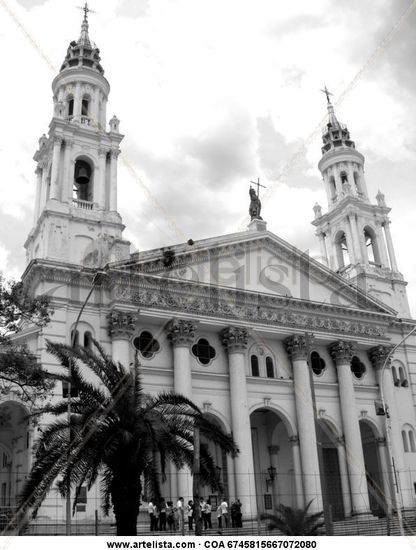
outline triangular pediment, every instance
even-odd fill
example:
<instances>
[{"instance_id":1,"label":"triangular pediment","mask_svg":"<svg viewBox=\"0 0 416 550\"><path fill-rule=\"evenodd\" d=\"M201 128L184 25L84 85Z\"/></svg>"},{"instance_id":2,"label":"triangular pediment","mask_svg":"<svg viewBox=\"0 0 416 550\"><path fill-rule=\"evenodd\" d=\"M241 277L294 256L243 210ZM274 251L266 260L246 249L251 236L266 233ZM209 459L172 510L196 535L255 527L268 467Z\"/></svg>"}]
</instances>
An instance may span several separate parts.
<instances>
[{"instance_id":1,"label":"triangular pediment","mask_svg":"<svg viewBox=\"0 0 416 550\"><path fill-rule=\"evenodd\" d=\"M366 294L334 272L270 232L253 232L248 231L220 237L202 240L191 244L183 244L134 254L129 262L114 266L140 273L145 273L178 281L198 283L206 285L274 296L285 296L293 299L330 306L339 306L390 315L395 314L394 310Z\"/></svg>"}]
</instances>

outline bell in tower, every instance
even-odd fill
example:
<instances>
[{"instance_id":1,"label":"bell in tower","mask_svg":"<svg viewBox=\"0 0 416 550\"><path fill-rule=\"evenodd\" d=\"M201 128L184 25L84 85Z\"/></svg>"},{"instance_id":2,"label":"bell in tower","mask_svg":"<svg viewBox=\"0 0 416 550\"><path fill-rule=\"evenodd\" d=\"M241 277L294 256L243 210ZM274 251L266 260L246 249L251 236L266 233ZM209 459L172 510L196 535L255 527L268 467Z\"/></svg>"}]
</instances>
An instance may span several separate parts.
<instances>
[{"instance_id":1,"label":"bell in tower","mask_svg":"<svg viewBox=\"0 0 416 550\"><path fill-rule=\"evenodd\" d=\"M74 179L73 194L73 198L77 200L87 201L92 202L93 198L92 196L91 179L92 171L90 165L86 161L82 160L77 160L75 164Z\"/></svg>"}]
</instances>

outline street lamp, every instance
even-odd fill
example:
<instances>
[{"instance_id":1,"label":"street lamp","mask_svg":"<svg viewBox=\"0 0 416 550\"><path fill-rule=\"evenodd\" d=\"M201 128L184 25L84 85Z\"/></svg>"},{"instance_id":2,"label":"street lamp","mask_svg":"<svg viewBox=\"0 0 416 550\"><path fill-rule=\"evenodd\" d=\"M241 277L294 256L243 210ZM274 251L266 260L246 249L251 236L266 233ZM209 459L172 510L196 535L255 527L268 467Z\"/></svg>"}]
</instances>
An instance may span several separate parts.
<instances>
[{"instance_id":1,"label":"street lamp","mask_svg":"<svg viewBox=\"0 0 416 550\"><path fill-rule=\"evenodd\" d=\"M71 428L71 383L70 380L68 384L67 407L67 414L69 429L68 454L68 465L66 506L66 535L71 537L71 525L72 521L71 506L71 494L70 471L70 449L72 437ZM95 288L101 285L103 279L107 274L103 271L96 271L94 275L90 289L78 313L71 335L71 347L75 349L77 333L77 328L83 312ZM72 369L72 363L70 360L69 365L69 380L71 379Z\"/></svg>"},{"instance_id":2,"label":"street lamp","mask_svg":"<svg viewBox=\"0 0 416 550\"><path fill-rule=\"evenodd\" d=\"M386 443L388 451L388 456L394 477L394 500L397 512L401 537L404 536L403 520L401 506L401 496L393 454L390 435L391 427L389 409L384 397L384 372L393 354L416 330L416 324L410 332L403 337L389 352L386 357L380 372L380 392L381 402L378 406L376 401L376 413L378 408L378 414L383 415L385 419Z\"/></svg>"},{"instance_id":3,"label":"street lamp","mask_svg":"<svg viewBox=\"0 0 416 550\"><path fill-rule=\"evenodd\" d=\"M269 489L269 485L273 485L274 479L275 481L277 471L275 467L271 466L267 469L267 470L269 477L270 478L266 479L266 490L268 493Z\"/></svg>"}]
</instances>

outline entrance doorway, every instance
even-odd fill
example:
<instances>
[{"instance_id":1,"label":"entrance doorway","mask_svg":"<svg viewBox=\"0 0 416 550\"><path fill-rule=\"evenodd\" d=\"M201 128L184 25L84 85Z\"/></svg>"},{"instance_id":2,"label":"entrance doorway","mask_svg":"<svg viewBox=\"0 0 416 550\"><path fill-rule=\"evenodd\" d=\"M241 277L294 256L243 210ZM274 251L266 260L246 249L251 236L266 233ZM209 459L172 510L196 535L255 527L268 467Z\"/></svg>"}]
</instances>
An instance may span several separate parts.
<instances>
[{"instance_id":1,"label":"entrance doorway","mask_svg":"<svg viewBox=\"0 0 416 550\"><path fill-rule=\"evenodd\" d=\"M363 419L360 423L360 428L366 474L370 508L371 512L375 515L384 516L386 508L386 501L384 496L383 483L379 460L379 450L376 440L376 436L370 424Z\"/></svg>"},{"instance_id":2,"label":"entrance doorway","mask_svg":"<svg viewBox=\"0 0 416 550\"><path fill-rule=\"evenodd\" d=\"M342 487L341 480L336 436L333 431L327 423L321 420L317 424L318 452L320 465L322 493L324 507L328 510L330 509L333 520L339 520L345 518L345 513L343 503Z\"/></svg>"}]
</instances>

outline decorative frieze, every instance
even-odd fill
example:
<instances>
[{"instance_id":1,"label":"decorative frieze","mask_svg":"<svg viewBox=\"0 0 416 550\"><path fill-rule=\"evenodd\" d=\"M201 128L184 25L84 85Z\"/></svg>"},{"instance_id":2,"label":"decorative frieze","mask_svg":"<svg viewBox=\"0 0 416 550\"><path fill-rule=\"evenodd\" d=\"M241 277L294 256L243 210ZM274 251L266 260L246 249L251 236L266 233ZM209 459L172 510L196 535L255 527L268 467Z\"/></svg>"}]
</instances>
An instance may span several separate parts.
<instances>
[{"instance_id":1,"label":"decorative frieze","mask_svg":"<svg viewBox=\"0 0 416 550\"><path fill-rule=\"evenodd\" d=\"M135 331L135 327L137 320L137 315L130 312L126 312L117 310L114 310L109 313L107 317L108 321L108 331L109 335L113 338L130 338Z\"/></svg>"},{"instance_id":2,"label":"decorative frieze","mask_svg":"<svg viewBox=\"0 0 416 550\"><path fill-rule=\"evenodd\" d=\"M242 352L246 350L248 342L248 332L246 328L242 327L229 327L222 330L220 335L223 344L229 353L233 353Z\"/></svg>"},{"instance_id":3,"label":"decorative frieze","mask_svg":"<svg viewBox=\"0 0 416 550\"><path fill-rule=\"evenodd\" d=\"M303 334L301 335L293 335L283 341L284 345L287 352L292 361L301 360L301 359L306 360L308 356L313 340L313 335L307 335Z\"/></svg>"},{"instance_id":4,"label":"decorative frieze","mask_svg":"<svg viewBox=\"0 0 416 550\"><path fill-rule=\"evenodd\" d=\"M175 318L170 321L167 327L167 335L173 346L188 346L194 341L195 337L195 333L197 324L191 321L180 319Z\"/></svg>"},{"instance_id":5,"label":"decorative frieze","mask_svg":"<svg viewBox=\"0 0 416 550\"><path fill-rule=\"evenodd\" d=\"M387 360L386 368L390 368L392 357L389 355L394 346L379 345L372 348L367 352L369 357L372 364L375 369L382 369Z\"/></svg>"},{"instance_id":6,"label":"decorative frieze","mask_svg":"<svg viewBox=\"0 0 416 550\"><path fill-rule=\"evenodd\" d=\"M333 343L329 346L329 350L330 354L334 361L337 366L343 364L350 364L354 353L355 347L355 343L350 341L338 341Z\"/></svg>"}]
</instances>

